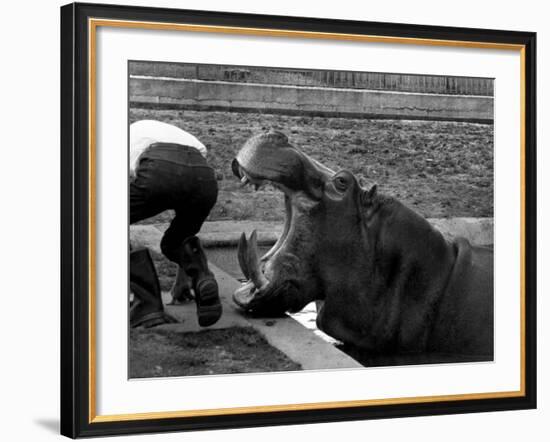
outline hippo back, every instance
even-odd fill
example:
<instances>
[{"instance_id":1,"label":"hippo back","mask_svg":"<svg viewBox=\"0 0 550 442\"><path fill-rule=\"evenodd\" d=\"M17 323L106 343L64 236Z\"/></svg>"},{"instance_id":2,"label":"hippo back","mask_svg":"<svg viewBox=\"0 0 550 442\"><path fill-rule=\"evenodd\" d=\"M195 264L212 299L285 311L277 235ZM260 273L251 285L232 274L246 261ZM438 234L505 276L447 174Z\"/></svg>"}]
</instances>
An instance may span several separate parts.
<instances>
[{"instance_id":1,"label":"hippo back","mask_svg":"<svg viewBox=\"0 0 550 442\"><path fill-rule=\"evenodd\" d=\"M429 344L429 350L437 352L444 352L459 349L462 355L483 355L492 359L493 355L493 327L494 323L493 312L493 253L491 249L482 247L473 247L466 239L458 238L454 243L457 252L456 259L447 287L443 294L438 307L438 312Z\"/></svg>"}]
</instances>

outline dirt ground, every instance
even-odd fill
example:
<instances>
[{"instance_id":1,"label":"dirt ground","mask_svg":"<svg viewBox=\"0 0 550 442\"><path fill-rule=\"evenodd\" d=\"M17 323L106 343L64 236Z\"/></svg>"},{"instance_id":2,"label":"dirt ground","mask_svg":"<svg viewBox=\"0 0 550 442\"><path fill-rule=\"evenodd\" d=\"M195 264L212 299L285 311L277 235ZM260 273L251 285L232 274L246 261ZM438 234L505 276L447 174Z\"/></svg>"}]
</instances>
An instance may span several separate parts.
<instances>
[{"instance_id":1,"label":"dirt ground","mask_svg":"<svg viewBox=\"0 0 550 442\"><path fill-rule=\"evenodd\" d=\"M231 160L247 138L262 129L275 128L287 134L292 144L335 170L345 168L357 175L367 187L378 182L380 192L392 195L426 217L493 217L493 126L485 124L396 120L379 120L277 115L245 113L141 109L131 108L130 122L142 119L156 119L176 125L196 135L209 148L208 160L218 173L220 191L217 204L210 215L209 220L237 219L242 220L283 220L283 201L281 193L272 188L255 192L247 188L242 188L230 169ZM166 221L172 218L168 212L145 222L150 223Z\"/></svg>"},{"instance_id":2,"label":"dirt ground","mask_svg":"<svg viewBox=\"0 0 550 442\"><path fill-rule=\"evenodd\" d=\"M195 333L180 333L159 328L147 329L132 329L130 335L130 378L142 378L239 373L248 373L301 370L301 366L292 361L277 349L269 345L261 335L251 328L235 327L230 329L206 330Z\"/></svg>"}]
</instances>

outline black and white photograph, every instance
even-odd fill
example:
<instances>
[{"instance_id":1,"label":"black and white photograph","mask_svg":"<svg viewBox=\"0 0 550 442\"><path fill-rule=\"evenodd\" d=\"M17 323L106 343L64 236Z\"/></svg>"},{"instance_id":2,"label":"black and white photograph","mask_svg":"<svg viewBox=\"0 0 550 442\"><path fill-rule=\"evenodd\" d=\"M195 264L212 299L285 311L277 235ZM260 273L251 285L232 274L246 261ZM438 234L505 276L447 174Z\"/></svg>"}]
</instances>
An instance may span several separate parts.
<instances>
[{"instance_id":1,"label":"black and white photograph","mask_svg":"<svg viewBox=\"0 0 550 442\"><path fill-rule=\"evenodd\" d=\"M223 65L130 60L128 64L129 285L128 312L128 378L148 378L345 369L430 364L492 363L494 356L493 208L494 204L494 78L445 75L303 69L298 67Z\"/></svg>"}]
</instances>

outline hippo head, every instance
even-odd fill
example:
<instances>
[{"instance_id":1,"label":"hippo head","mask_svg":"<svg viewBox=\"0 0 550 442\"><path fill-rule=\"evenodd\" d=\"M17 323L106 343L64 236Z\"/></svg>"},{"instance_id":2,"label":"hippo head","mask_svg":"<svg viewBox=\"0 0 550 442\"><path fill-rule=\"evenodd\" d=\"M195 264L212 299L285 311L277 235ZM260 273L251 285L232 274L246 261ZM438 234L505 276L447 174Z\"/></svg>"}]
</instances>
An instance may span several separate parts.
<instances>
[{"instance_id":1,"label":"hippo head","mask_svg":"<svg viewBox=\"0 0 550 442\"><path fill-rule=\"evenodd\" d=\"M269 183L282 191L285 197L286 218L283 233L271 250L259 259L257 252L257 237L254 231L248 241L243 233L240 239L238 257L241 268L248 281L234 293L233 300L243 309L264 315L299 311L312 300L323 300L329 286L339 281L347 286L354 283L342 276L343 260L357 261L359 254L364 255L365 247L350 247L350 242L357 245L362 234L362 219L366 214L367 202L375 193L375 187L370 192L362 190L353 174L346 171L334 172L292 146L285 135L275 130L254 136L247 141L238 153L232 164L234 174L244 183L257 187ZM353 261L347 270L353 271Z\"/></svg>"}]
</instances>

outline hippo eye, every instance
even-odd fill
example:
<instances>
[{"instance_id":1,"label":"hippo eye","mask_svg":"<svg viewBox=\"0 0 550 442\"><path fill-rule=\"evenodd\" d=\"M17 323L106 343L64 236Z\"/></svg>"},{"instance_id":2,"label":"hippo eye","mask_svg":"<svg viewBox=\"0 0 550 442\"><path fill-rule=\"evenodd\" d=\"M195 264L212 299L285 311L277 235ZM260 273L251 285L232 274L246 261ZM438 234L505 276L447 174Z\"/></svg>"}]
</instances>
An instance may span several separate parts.
<instances>
[{"instance_id":1,"label":"hippo eye","mask_svg":"<svg viewBox=\"0 0 550 442\"><path fill-rule=\"evenodd\" d=\"M345 191L347 189L348 185L347 180L342 176L337 176L334 181L334 184L337 190L341 191Z\"/></svg>"}]
</instances>

